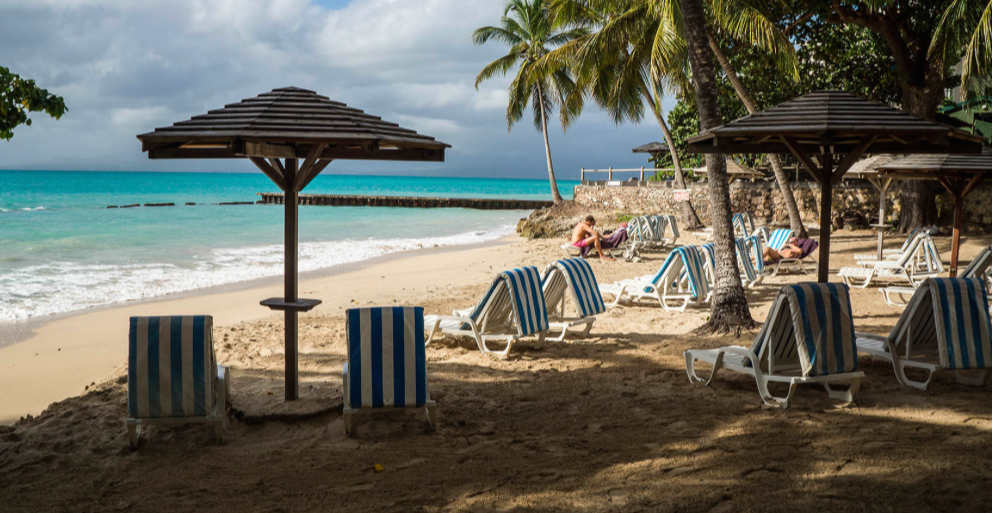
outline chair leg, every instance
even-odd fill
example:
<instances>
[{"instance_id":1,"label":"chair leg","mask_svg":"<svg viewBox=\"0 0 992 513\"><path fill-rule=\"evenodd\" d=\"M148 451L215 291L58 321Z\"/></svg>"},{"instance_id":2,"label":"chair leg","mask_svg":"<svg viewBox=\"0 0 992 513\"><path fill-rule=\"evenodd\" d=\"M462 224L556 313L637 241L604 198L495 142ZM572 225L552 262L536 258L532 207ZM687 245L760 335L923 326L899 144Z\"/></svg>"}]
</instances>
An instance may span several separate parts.
<instances>
[{"instance_id":1,"label":"chair leg","mask_svg":"<svg viewBox=\"0 0 992 513\"><path fill-rule=\"evenodd\" d=\"M352 413L349 408L345 408L343 415L343 421L346 435L350 437L353 433L352 417Z\"/></svg>"},{"instance_id":2,"label":"chair leg","mask_svg":"<svg viewBox=\"0 0 992 513\"><path fill-rule=\"evenodd\" d=\"M426 405L426 409L428 420L429 426L432 431L436 431L437 427L437 412L436 403L433 401L429 401Z\"/></svg>"},{"instance_id":3,"label":"chair leg","mask_svg":"<svg viewBox=\"0 0 992 513\"><path fill-rule=\"evenodd\" d=\"M854 398L860 387L862 379L860 378L855 378L850 382L849 387L845 390L834 390L829 383L823 383L823 386L827 392L829 397L847 403L853 402Z\"/></svg>"},{"instance_id":4,"label":"chair leg","mask_svg":"<svg viewBox=\"0 0 992 513\"><path fill-rule=\"evenodd\" d=\"M226 413L221 413L221 417L214 422L215 432L219 442L223 443L225 438L226 424Z\"/></svg>"},{"instance_id":5,"label":"chair leg","mask_svg":"<svg viewBox=\"0 0 992 513\"><path fill-rule=\"evenodd\" d=\"M136 423L128 421L127 425L129 441L130 448L133 450L137 450L140 433L140 426Z\"/></svg>"},{"instance_id":6,"label":"chair leg","mask_svg":"<svg viewBox=\"0 0 992 513\"><path fill-rule=\"evenodd\" d=\"M594 322L595 321L590 321L586 323L586 327L582 333L582 338L587 338L589 335L593 326Z\"/></svg>"},{"instance_id":7,"label":"chair leg","mask_svg":"<svg viewBox=\"0 0 992 513\"><path fill-rule=\"evenodd\" d=\"M918 381L909 379L905 373L905 368L908 367L903 361L899 360L898 355L892 354L895 373L900 384L921 390L926 390L933 377L935 371L931 369L926 381Z\"/></svg>"}]
</instances>

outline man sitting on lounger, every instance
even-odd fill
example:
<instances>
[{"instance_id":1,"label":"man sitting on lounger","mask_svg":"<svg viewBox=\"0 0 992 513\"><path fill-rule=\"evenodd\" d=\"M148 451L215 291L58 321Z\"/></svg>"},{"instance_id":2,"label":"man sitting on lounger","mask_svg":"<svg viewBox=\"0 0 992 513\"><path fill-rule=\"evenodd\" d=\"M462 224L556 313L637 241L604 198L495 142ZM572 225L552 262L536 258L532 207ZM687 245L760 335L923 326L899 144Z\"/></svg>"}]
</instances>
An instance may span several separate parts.
<instances>
[{"instance_id":1,"label":"man sitting on lounger","mask_svg":"<svg viewBox=\"0 0 992 513\"><path fill-rule=\"evenodd\" d=\"M588 216L574 228L571 239L572 245L579 248L585 248L590 245L594 246L599 255L602 260L612 261L616 259L605 256L602 250L602 236L593 229L596 223L594 216Z\"/></svg>"},{"instance_id":2,"label":"man sitting on lounger","mask_svg":"<svg viewBox=\"0 0 992 513\"><path fill-rule=\"evenodd\" d=\"M766 246L763 251L763 255L766 264L773 264L782 259L790 259L803 258L817 248L818 244L814 241L810 239L799 239L794 237L779 250L775 250Z\"/></svg>"}]
</instances>

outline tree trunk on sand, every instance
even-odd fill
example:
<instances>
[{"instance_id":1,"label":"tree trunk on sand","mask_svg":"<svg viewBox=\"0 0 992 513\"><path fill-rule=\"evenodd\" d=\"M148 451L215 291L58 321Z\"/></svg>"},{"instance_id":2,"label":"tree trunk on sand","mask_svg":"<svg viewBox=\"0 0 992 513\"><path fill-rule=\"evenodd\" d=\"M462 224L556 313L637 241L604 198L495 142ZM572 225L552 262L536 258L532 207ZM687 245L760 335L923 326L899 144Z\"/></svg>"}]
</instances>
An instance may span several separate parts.
<instances>
[{"instance_id":1,"label":"tree trunk on sand","mask_svg":"<svg viewBox=\"0 0 992 513\"><path fill-rule=\"evenodd\" d=\"M676 184L680 189L687 189L683 172L678 155L671 136L669 128L662 115L654 96L643 79L640 84L642 93L650 105L651 110L660 126L670 151L675 171L674 175ZM694 209L690 200L681 202L682 210L682 221L685 230L698 230L703 228L703 224Z\"/></svg>"},{"instance_id":2,"label":"tree trunk on sand","mask_svg":"<svg viewBox=\"0 0 992 513\"><path fill-rule=\"evenodd\" d=\"M938 221L938 214L936 200L939 193L943 191L942 186L936 182L920 180L906 180L903 185L900 201L901 207L898 229L900 233L907 233L918 227L936 225ZM935 120L937 108L943 98L941 89L940 95L930 94L923 88L908 86L903 86L903 110L913 115L924 119ZM937 87L933 83L930 88Z\"/></svg>"},{"instance_id":3,"label":"tree trunk on sand","mask_svg":"<svg viewBox=\"0 0 992 513\"><path fill-rule=\"evenodd\" d=\"M729 188L725 157L719 154L706 154L709 185L710 204L716 257L714 288L711 301L711 315L709 321L698 329L696 333L733 332L739 333L743 329L751 329L757 326L751 316L738 269L732 227ZM687 46L702 130L715 128L722 123L717 93L717 76L708 42L705 14L700 0L680 0L684 23Z\"/></svg>"},{"instance_id":4,"label":"tree trunk on sand","mask_svg":"<svg viewBox=\"0 0 992 513\"><path fill-rule=\"evenodd\" d=\"M779 158L774 154L769 154L768 157L786 206L791 228L799 238L807 238L808 234L805 230L795 197ZM758 110L755 103L739 78L735 69L712 35L707 33L709 46L741 100L750 114L754 114Z\"/></svg>"},{"instance_id":5,"label":"tree trunk on sand","mask_svg":"<svg viewBox=\"0 0 992 513\"><path fill-rule=\"evenodd\" d=\"M548 134L545 112L545 107L543 99L543 90L540 84L537 84L538 93L537 95L540 105L541 121L544 140L549 178L553 199L554 205L559 205L564 201L558 189L554 172Z\"/></svg>"}]
</instances>

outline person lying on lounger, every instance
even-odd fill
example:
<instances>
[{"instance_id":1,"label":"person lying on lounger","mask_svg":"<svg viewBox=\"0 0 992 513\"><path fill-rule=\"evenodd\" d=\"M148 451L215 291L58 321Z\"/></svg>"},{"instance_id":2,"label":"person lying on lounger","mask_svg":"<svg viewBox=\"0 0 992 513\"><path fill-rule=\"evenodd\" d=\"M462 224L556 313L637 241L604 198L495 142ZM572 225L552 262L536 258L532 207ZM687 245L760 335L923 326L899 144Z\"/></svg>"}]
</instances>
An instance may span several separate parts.
<instances>
[{"instance_id":1,"label":"person lying on lounger","mask_svg":"<svg viewBox=\"0 0 992 513\"><path fill-rule=\"evenodd\" d=\"M763 251L763 255L766 264L773 264L782 259L787 259L804 258L814 250L818 245L815 241L808 239L799 239L794 237L779 250L775 250L766 246Z\"/></svg>"},{"instance_id":2,"label":"person lying on lounger","mask_svg":"<svg viewBox=\"0 0 992 513\"><path fill-rule=\"evenodd\" d=\"M611 261L616 260L603 254L602 247L602 236L592 228L595 228L596 221L593 216L589 215L574 228L571 238L572 245L579 248L585 248L588 246L594 246L599 256L602 260Z\"/></svg>"}]
</instances>

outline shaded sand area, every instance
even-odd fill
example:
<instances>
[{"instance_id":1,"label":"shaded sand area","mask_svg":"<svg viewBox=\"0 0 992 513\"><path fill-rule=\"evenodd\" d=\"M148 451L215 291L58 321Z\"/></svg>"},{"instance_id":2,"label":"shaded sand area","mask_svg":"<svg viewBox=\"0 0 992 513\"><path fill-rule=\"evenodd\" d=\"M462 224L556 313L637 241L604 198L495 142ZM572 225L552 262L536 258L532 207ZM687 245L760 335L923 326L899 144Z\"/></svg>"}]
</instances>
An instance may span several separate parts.
<instances>
[{"instance_id":1,"label":"shaded sand area","mask_svg":"<svg viewBox=\"0 0 992 513\"><path fill-rule=\"evenodd\" d=\"M454 253L456 260L416 256L391 265L302 284L303 295L325 298L326 304L301 318L301 393L313 416L289 422L255 413L273 409L282 399L282 324L280 316L217 326L214 334L219 360L232 367L235 411L225 444L216 444L212 430L201 426L147 429L139 452L126 448L124 366L80 396L56 403L39 416L0 429L0 510L7 511L617 511L987 511L992 497L992 390L958 385L951 375L939 375L925 393L900 387L887 363L861 357L865 379L855 404L838 408L821 388L799 388L788 411L763 407L752 379L726 372L712 387L690 385L684 371L683 349L750 343L754 335L701 338L690 334L708 316L708 307L668 314L657 306L620 306L600 316L589 339L517 345L508 361L490 361L470 341L445 338L427 347L431 392L439 406L438 432L428 432L422 412L409 410L357 414L354 438L345 437L341 417L341 367L345 353L343 309L349 304L421 304L430 314L473 305L497 269L523 264L543 266L559 256L558 241L537 241ZM877 288L851 291L857 330L886 334L900 312L885 305ZM875 238L869 234L840 232L833 239L832 268L853 264L853 253L873 252ZM647 253L640 264L591 262L601 283L655 271L665 254ZM748 292L754 317L762 322L779 285L803 280L803 276L766 277L764 285ZM992 238L967 237L961 258L965 262ZM935 239L945 259L949 258L949 237ZM112 346L123 352L123 335Z\"/></svg>"}]
</instances>

